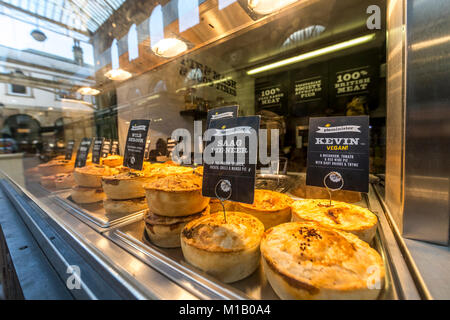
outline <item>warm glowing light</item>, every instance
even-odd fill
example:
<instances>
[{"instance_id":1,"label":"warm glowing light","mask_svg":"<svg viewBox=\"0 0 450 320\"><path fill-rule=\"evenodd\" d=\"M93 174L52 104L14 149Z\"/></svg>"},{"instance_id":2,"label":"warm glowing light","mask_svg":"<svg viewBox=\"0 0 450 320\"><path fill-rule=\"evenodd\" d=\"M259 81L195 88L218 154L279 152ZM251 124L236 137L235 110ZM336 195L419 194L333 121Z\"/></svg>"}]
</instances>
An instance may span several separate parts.
<instances>
[{"instance_id":1,"label":"warm glowing light","mask_svg":"<svg viewBox=\"0 0 450 320\"><path fill-rule=\"evenodd\" d=\"M291 64L306 60L326 54L344 49L358 45L372 40L375 38L375 34L370 34L365 36L364 36L336 44L323 48L309 52L303 54L279 61L266 65L247 71L247 74L250 75L259 73L281 67Z\"/></svg>"},{"instance_id":2,"label":"warm glowing light","mask_svg":"<svg viewBox=\"0 0 450 320\"><path fill-rule=\"evenodd\" d=\"M178 39L174 38L168 38L158 41L153 47L152 45L152 50L156 55L167 58L174 57L187 50L187 44L184 42Z\"/></svg>"},{"instance_id":3,"label":"warm glowing light","mask_svg":"<svg viewBox=\"0 0 450 320\"><path fill-rule=\"evenodd\" d=\"M100 93L101 92L97 89L89 87L82 87L78 89L77 92L83 95L96 95Z\"/></svg>"},{"instance_id":4,"label":"warm glowing light","mask_svg":"<svg viewBox=\"0 0 450 320\"><path fill-rule=\"evenodd\" d=\"M248 5L252 11L253 11L258 14L265 15L279 10L286 6L295 2L299 0L248 0Z\"/></svg>"},{"instance_id":5,"label":"warm glowing light","mask_svg":"<svg viewBox=\"0 0 450 320\"><path fill-rule=\"evenodd\" d=\"M128 72L122 69L113 69L104 74L106 77L112 80L119 81L127 80L128 79L132 76L131 73Z\"/></svg>"}]
</instances>

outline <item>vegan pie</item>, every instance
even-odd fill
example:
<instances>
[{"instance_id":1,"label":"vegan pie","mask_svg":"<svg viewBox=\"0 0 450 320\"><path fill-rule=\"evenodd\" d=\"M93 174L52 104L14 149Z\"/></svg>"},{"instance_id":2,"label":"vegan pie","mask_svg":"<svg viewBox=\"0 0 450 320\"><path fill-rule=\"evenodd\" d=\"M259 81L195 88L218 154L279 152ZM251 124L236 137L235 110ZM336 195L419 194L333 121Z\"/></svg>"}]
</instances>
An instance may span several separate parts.
<instances>
[{"instance_id":1,"label":"vegan pie","mask_svg":"<svg viewBox=\"0 0 450 320\"><path fill-rule=\"evenodd\" d=\"M329 200L307 199L309 200L297 200L292 205L292 221L301 221L299 222L311 221L316 222L324 226L334 228L339 230L353 233L361 239L370 243L375 235L378 221L377 216L367 209L359 206L337 201L332 201L330 206Z\"/></svg>"}]
</instances>

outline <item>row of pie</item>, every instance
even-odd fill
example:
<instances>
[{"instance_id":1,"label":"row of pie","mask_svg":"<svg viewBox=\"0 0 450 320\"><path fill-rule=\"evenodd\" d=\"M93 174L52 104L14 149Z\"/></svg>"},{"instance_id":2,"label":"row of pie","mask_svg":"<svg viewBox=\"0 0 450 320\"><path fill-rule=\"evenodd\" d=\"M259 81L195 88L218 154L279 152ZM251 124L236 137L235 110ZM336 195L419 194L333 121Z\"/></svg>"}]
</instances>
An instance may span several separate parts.
<instances>
[{"instance_id":1,"label":"row of pie","mask_svg":"<svg viewBox=\"0 0 450 320\"><path fill-rule=\"evenodd\" d=\"M284 299L371 299L377 297L384 281L384 264L379 254L369 246L375 234L377 226L377 217L367 209L342 202L322 200L292 200L289 196L268 190L255 190L254 204L225 202L225 213L220 202L202 196L202 170L167 164L146 164L141 172L119 166L91 165L75 169L74 176L77 186L73 190L72 199L80 203L103 201L106 212L133 212L148 208L144 218L147 237L155 245L163 247L180 247L187 262L226 283L238 281L252 274L262 262L263 268L269 282L277 294Z\"/></svg>"},{"instance_id":2,"label":"row of pie","mask_svg":"<svg viewBox=\"0 0 450 320\"><path fill-rule=\"evenodd\" d=\"M289 196L268 190L256 190L254 204L227 203L225 216L221 205L201 195L201 175L197 173L171 174L144 184L149 209L144 219L146 234L151 242L160 247L181 247L185 259L192 265L226 283L238 281L252 274L262 261L265 274L277 294L283 299L372 299L378 296L384 280L384 264L379 254L367 243L372 241L377 227L377 217L367 209L342 202L322 200L292 200Z\"/></svg>"}]
</instances>

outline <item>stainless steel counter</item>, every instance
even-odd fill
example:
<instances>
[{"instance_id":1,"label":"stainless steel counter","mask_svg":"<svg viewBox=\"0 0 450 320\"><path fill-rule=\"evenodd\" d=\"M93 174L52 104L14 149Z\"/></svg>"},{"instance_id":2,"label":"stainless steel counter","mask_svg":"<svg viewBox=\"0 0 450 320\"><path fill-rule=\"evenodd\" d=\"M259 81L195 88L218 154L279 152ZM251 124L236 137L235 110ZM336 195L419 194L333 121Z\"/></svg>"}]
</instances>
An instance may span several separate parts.
<instances>
[{"instance_id":1,"label":"stainless steel counter","mask_svg":"<svg viewBox=\"0 0 450 320\"><path fill-rule=\"evenodd\" d=\"M145 241L142 218L138 216L102 227L56 199L58 193L51 194L40 187L29 185L27 190L13 183L6 177L0 184L11 201L18 209L22 218L41 244L45 254L49 257L62 279L68 279L67 266L80 264L83 291L73 295L77 298L86 298L95 299L105 297L100 286L105 286L116 293L117 298L138 299L278 299L260 269L248 278L231 285L225 285L197 270L185 262L179 249L160 249ZM376 242L372 245L382 254L386 262L387 276L387 285L380 298L387 299L417 299L424 297L423 290L416 280L420 275L412 274L403 256L390 223L390 219L386 214L372 186L368 195L361 204L368 207L378 215L380 224ZM78 261L61 250L62 245L55 245L51 238L56 235L82 257ZM43 221L50 225L47 229L39 227ZM94 279L94 275L101 275L101 282Z\"/></svg>"}]
</instances>

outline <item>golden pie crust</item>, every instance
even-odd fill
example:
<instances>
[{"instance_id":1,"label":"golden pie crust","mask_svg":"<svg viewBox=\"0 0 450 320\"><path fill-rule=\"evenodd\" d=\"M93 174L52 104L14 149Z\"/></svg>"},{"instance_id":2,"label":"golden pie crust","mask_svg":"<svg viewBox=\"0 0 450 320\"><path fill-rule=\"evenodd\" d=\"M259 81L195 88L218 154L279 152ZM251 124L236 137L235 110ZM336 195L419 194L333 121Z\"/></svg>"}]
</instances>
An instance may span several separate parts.
<instances>
[{"instance_id":1,"label":"golden pie crust","mask_svg":"<svg viewBox=\"0 0 450 320\"><path fill-rule=\"evenodd\" d=\"M215 198L210 198L209 207L210 205L210 212L212 213L219 212L223 212L223 208L219 200ZM225 210L228 212L229 211L235 211L235 207L236 203L231 201L226 201L228 200L224 201Z\"/></svg>"},{"instance_id":2,"label":"golden pie crust","mask_svg":"<svg viewBox=\"0 0 450 320\"><path fill-rule=\"evenodd\" d=\"M243 212L253 215L261 221L267 229L282 223L289 222L291 219L291 211L290 204L294 201L288 196L278 192L268 190L259 189L255 190L254 203L252 204L237 203L237 210Z\"/></svg>"},{"instance_id":3,"label":"golden pie crust","mask_svg":"<svg viewBox=\"0 0 450 320\"><path fill-rule=\"evenodd\" d=\"M332 201L329 207L329 200L311 199L306 200L297 200L291 205L292 211L292 221L311 221L316 222L324 226L333 228L352 233L359 237L360 239L370 243L375 235L378 221L377 216L367 209L359 206L337 201Z\"/></svg>"},{"instance_id":4,"label":"golden pie crust","mask_svg":"<svg viewBox=\"0 0 450 320\"><path fill-rule=\"evenodd\" d=\"M192 265L210 274L223 282L228 283L234 282L242 279L253 273L259 265L260 259L259 244L264 231L264 226L259 220L252 216L241 212L228 212L226 222L222 213L214 213L189 222L183 229L181 233L181 245L184 257Z\"/></svg>"},{"instance_id":5,"label":"golden pie crust","mask_svg":"<svg viewBox=\"0 0 450 320\"><path fill-rule=\"evenodd\" d=\"M109 199L118 200L125 200L130 199L141 198L145 197L145 191L143 187L144 184L151 181L154 177L148 176L143 170L142 172L136 171L127 171L115 175L109 176L104 176L101 178L102 182L102 187L106 194Z\"/></svg>"},{"instance_id":6,"label":"golden pie crust","mask_svg":"<svg viewBox=\"0 0 450 320\"><path fill-rule=\"evenodd\" d=\"M85 204L94 203L102 201L106 198L105 194L101 188L91 188L87 187L75 186L76 187L72 188L71 197L73 201L79 204Z\"/></svg>"},{"instance_id":7,"label":"golden pie crust","mask_svg":"<svg viewBox=\"0 0 450 320\"><path fill-rule=\"evenodd\" d=\"M75 180L73 174L74 173L62 173L64 174L59 174L55 175L55 181L54 179L55 188L58 189L65 189L72 188L75 184Z\"/></svg>"},{"instance_id":8,"label":"golden pie crust","mask_svg":"<svg viewBox=\"0 0 450 320\"><path fill-rule=\"evenodd\" d=\"M114 167L121 166L123 163L123 157L119 155L110 155L106 157L101 159L102 166L103 165L110 167Z\"/></svg>"},{"instance_id":9,"label":"golden pie crust","mask_svg":"<svg viewBox=\"0 0 450 320\"><path fill-rule=\"evenodd\" d=\"M38 169L40 174L44 176L49 176L54 175L60 173L69 173L73 171L74 167L74 162L69 160L53 160L46 163L38 165Z\"/></svg>"},{"instance_id":10,"label":"golden pie crust","mask_svg":"<svg viewBox=\"0 0 450 320\"><path fill-rule=\"evenodd\" d=\"M189 222L193 220L209 214L209 207L207 206L202 212L187 216L177 217L168 217L155 214L149 211L144 218L146 234L151 242L159 247L170 248L180 247L180 234L185 225Z\"/></svg>"},{"instance_id":11,"label":"golden pie crust","mask_svg":"<svg viewBox=\"0 0 450 320\"><path fill-rule=\"evenodd\" d=\"M94 188L98 188L102 187L102 176L109 176L117 173L117 170L103 165L94 164L87 166L74 169L74 178L77 184L77 185L81 186Z\"/></svg>"},{"instance_id":12,"label":"golden pie crust","mask_svg":"<svg viewBox=\"0 0 450 320\"><path fill-rule=\"evenodd\" d=\"M322 226L316 223L308 222L291 222L274 227L266 231L261 241L261 252L263 259L263 267L270 284L279 297L283 299L377 299L384 282L385 272L383 261L380 255L365 242L361 240L353 234Z\"/></svg>"},{"instance_id":13,"label":"golden pie crust","mask_svg":"<svg viewBox=\"0 0 450 320\"><path fill-rule=\"evenodd\" d=\"M145 162L142 171L133 170L126 167L121 166L114 168L120 173L110 176L106 176L102 177L102 186L108 198L116 200L122 200L145 197L146 192L143 187L143 185L157 179L162 178L168 175L173 175L179 173L192 172L191 168L182 167L164 164L155 163L153 164Z\"/></svg>"},{"instance_id":14,"label":"golden pie crust","mask_svg":"<svg viewBox=\"0 0 450 320\"><path fill-rule=\"evenodd\" d=\"M180 174L170 175L163 178L154 180L144 186L149 208L152 212L164 216L174 217L187 216L201 211L206 208L209 202L209 198L202 196L202 177L193 173L186 173L184 174Z\"/></svg>"},{"instance_id":15,"label":"golden pie crust","mask_svg":"<svg viewBox=\"0 0 450 320\"><path fill-rule=\"evenodd\" d=\"M107 214L119 214L126 215L130 214L147 209L148 208L146 198L135 198L137 199L121 200L117 200L107 199L103 200L103 206Z\"/></svg>"},{"instance_id":16,"label":"golden pie crust","mask_svg":"<svg viewBox=\"0 0 450 320\"><path fill-rule=\"evenodd\" d=\"M200 212L209 204L209 198L202 196L202 177L193 173L186 173L184 174L179 174L171 175L158 179L156 179L144 186L149 207L151 211L159 215L176 217L177 216L185 216Z\"/></svg>"},{"instance_id":17,"label":"golden pie crust","mask_svg":"<svg viewBox=\"0 0 450 320\"><path fill-rule=\"evenodd\" d=\"M50 189L55 188L55 179L56 179L55 175L50 175L52 176L41 176L40 178L40 182L43 187L48 188Z\"/></svg>"}]
</instances>

